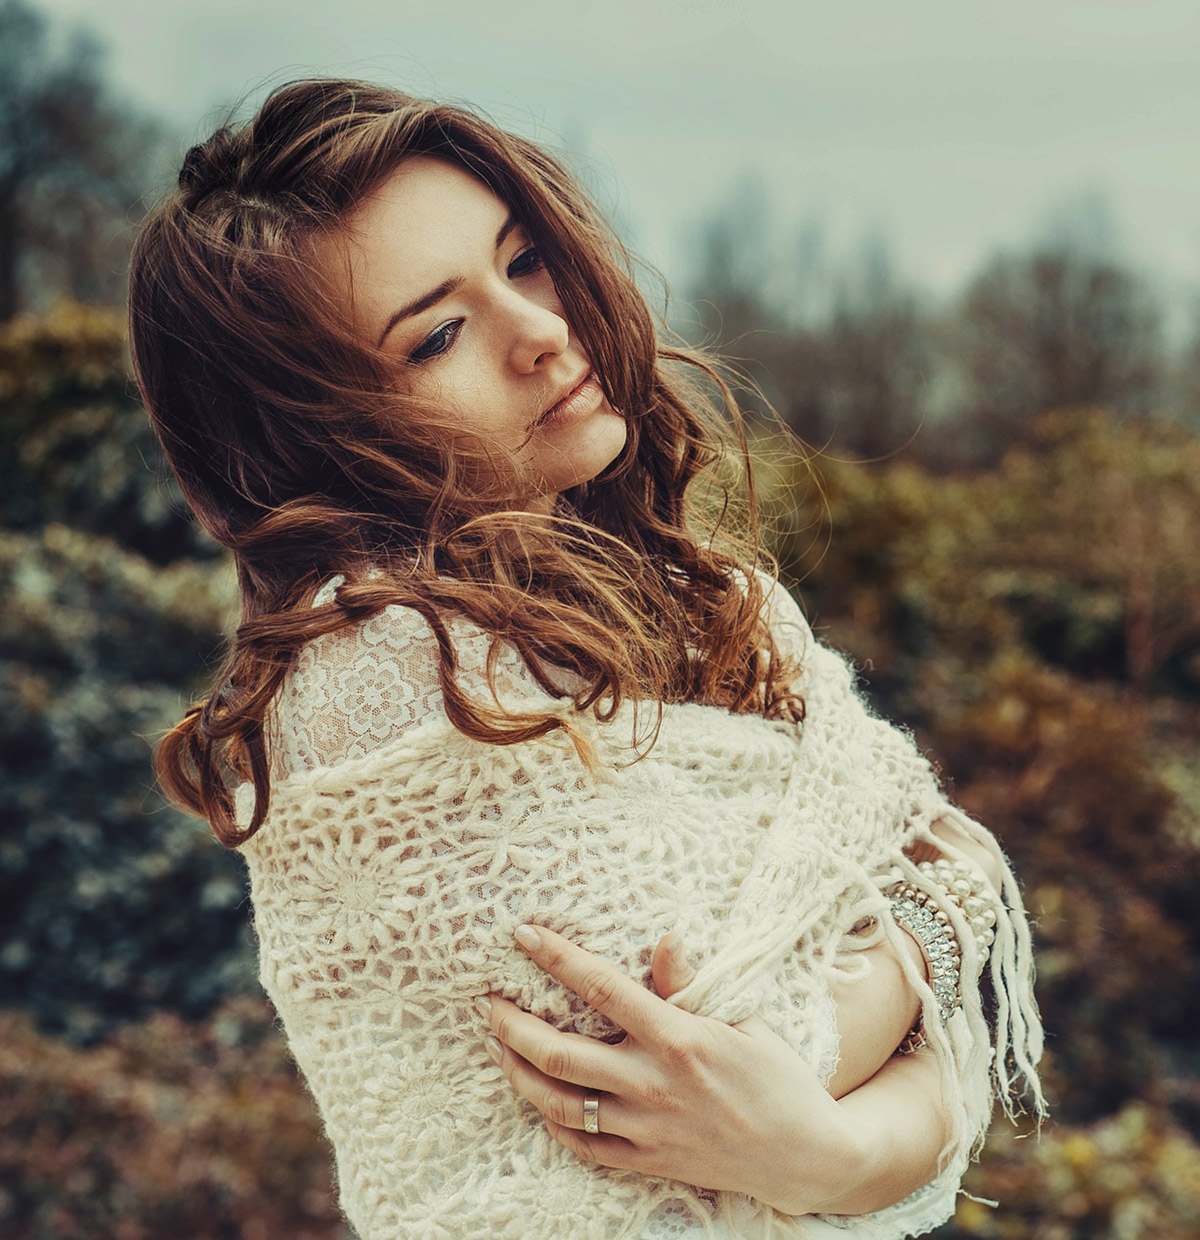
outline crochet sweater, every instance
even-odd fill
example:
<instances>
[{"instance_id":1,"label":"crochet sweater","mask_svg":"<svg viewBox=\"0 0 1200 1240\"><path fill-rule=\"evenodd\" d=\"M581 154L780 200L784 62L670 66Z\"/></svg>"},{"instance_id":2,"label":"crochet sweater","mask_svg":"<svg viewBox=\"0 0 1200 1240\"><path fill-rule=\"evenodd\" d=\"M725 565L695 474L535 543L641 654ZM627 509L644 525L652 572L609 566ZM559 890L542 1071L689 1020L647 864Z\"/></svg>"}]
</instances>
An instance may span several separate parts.
<instances>
[{"instance_id":1,"label":"crochet sweater","mask_svg":"<svg viewBox=\"0 0 1200 1240\"><path fill-rule=\"evenodd\" d=\"M767 601L776 643L801 657L806 717L800 725L693 704L666 705L657 741L646 758L631 764L632 706L606 725L575 715L602 760L593 777L562 735L505 747L475 742L454 729L441 706L435 639L421 616L401 606L307 644L276 698L272 728L274 774L268 818L242 849L251 883L262 980L321 1113L335 1155L341 1207L363 1240L617 1240L622 1237L900 1237L929 1230L951 1216L960 1175L983 1132L1010 1061L1032 1078L1040 1047L1026 928L1014 878L1004 880L1007 905L989 967L999 1015L990 1031L976 988L965 986L963 1007L943 1026L919 977L955 1130L940 1176L910 1199L876 1214L843 1219L785 1216L751 1198L583 1163L548 1135L540 1115L513 1090L484 1051L485 1026L473 998L495 991L561 1028L612 1040L621 1033L531 962L511 936L523 920L548 925L649 985L650 953L663 933L679 931L699 971L671 1003L730 1023L757 1012L828 1080L838 1059L829 984L855 958L847 930L868 913L895 936L883 890L892 866L918 885L924 880L902 850L942 817L974 829L942 796L931 770L907 735L868 713L844 659L816 642L793 600L777 585ZM514 709L574 710L569 698L547 695L511 646L504 644L492 678L497 699ZM488 636L461 618L450 621L463 687L486 697ZM967 926L955 923L965 950L964 977L974 976L974 950ZM575 682L565 670L556 679L566 695ZM333 598L335 578L316 601Z\"/></svg>"}]
</instances>

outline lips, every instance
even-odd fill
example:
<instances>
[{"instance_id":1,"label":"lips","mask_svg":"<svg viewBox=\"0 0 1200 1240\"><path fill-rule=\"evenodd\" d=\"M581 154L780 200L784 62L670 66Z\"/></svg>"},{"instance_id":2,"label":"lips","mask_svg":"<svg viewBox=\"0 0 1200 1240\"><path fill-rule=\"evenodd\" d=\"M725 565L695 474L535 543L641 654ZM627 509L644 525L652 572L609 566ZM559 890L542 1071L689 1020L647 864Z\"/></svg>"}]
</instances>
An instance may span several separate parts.
<instances>
[{"instance_id":1,"label":"lips","mask_svg":"<svg viewBox=\"0 0 1200 1240\"><path fill-rule=\"evenodd\" d=\"M567 411L573 398L577 397L586 384L594 377L593 372L589 370L575 381L571 386L563 389L554 403L543 411L536 421L537 425Z\"/></svg>"}]
</instances>

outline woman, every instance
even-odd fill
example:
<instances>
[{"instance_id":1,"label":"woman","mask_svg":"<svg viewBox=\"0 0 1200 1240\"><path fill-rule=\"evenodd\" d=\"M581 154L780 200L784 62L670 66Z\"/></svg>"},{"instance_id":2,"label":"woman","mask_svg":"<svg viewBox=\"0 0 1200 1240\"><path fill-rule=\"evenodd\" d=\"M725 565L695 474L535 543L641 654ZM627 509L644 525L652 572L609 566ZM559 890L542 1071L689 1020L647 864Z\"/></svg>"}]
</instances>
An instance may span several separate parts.
<instances>
[{"instance_id":1,"label":"woman","mask_svg":"<svg viewBox=\"0 0 1200 1240\"><path fill-rule=\"evenodd\" d=\"M200 522L236 555L244 614L217 689L164 739L156 759L165 788L248 860L264 983L316 1098L336 1153L342 1206L364 1240L420 1236L905 1236L943 1222L997 1091L1007 1099L1014 1072L1032 1082L1040 1045L1019 893L992 838L947 804L909 740L862 709L844 662L815 642L796 606L757 565L752 487L743 541L728 536L725 425L749 466L735 403L710 360L661 341L618 244L552 157L469 114L359 83L315 80L278 89L251 123L191 148L174 191L143 225L131 267L131 340L138 381L167 456Z\"/></svg>"}]
</instances>

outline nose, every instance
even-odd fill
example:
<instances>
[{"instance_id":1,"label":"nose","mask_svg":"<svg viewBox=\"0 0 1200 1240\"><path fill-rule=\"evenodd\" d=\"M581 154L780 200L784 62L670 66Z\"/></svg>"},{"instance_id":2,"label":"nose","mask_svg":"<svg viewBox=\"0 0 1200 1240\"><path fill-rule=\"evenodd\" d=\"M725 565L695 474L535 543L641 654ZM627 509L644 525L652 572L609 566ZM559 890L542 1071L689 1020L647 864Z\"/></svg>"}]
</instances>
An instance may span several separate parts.
<instances>
[{"instance_id":1,"label":"nose","mask_svg":"<svg viewBox=\"0 0 1200 1240\"><path fill-rule=\"evenodd\" d=\"M517 299L512 309L513 318L510 351L510 359L514 369L523 374L533 373L566 351L570 341L569 327L558 304L551 306L523 297Z\"/></svg>"}]
</instances>

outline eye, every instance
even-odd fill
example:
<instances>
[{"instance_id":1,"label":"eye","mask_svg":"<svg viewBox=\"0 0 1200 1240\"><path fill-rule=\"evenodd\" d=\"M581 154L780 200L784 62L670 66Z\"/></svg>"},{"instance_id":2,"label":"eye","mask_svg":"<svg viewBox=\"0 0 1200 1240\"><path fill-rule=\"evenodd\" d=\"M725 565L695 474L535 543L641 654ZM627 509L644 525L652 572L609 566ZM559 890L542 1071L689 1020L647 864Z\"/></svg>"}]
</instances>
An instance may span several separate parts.
<instances>
[{"instance_id":1,"label":"eye","mask_svg":"<svg viewBox=\"0 0 1200 1240\"><path fill-rule=\"evenodd\" d=\"M533 274L543 269L544 265L540 251L537 246L531 245L516 256L507 268L508 278L519 278Z\"/></svg>"},{"instance_id":2,"label":"eye","mask_svg":"<svg viewBox=\"0 0 1200 1240\"><path fill-rule=\"evenodd\" d=\"M459 319L447 322L438 328L410 353L408 360L410 364L420 364L445 353L452 347L464 320Z\"/></svg>"}]
</instances>

